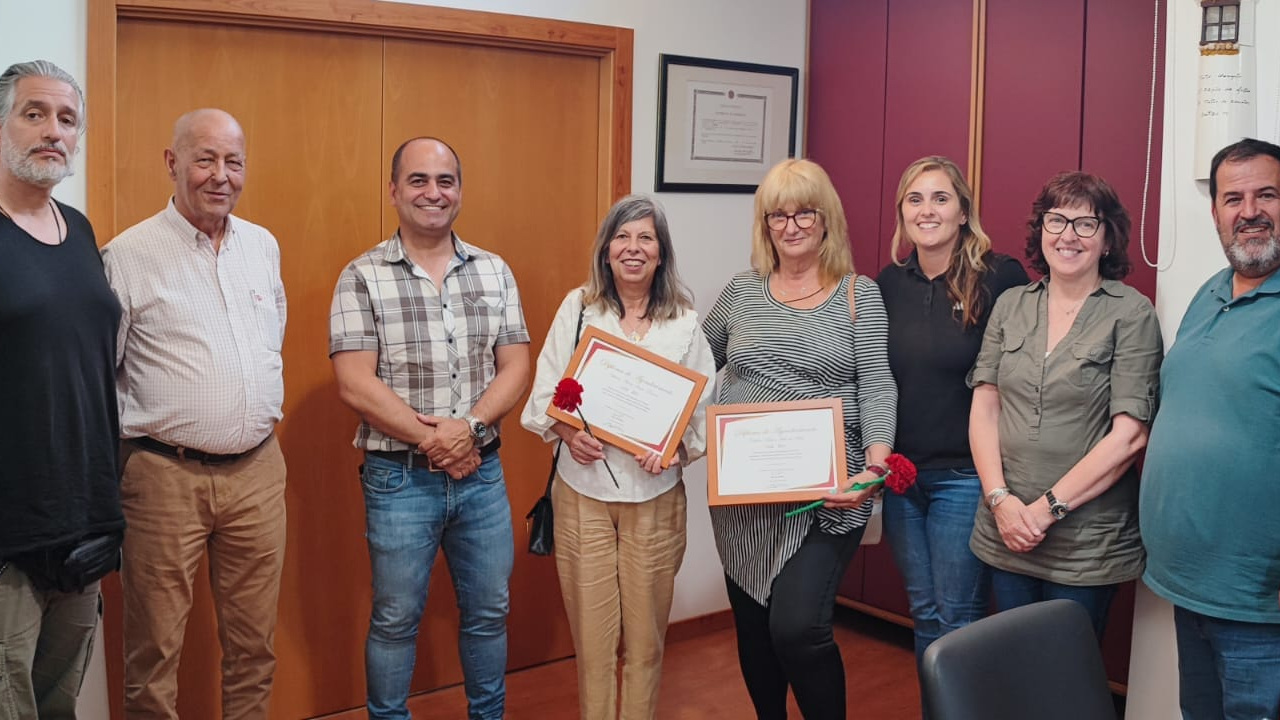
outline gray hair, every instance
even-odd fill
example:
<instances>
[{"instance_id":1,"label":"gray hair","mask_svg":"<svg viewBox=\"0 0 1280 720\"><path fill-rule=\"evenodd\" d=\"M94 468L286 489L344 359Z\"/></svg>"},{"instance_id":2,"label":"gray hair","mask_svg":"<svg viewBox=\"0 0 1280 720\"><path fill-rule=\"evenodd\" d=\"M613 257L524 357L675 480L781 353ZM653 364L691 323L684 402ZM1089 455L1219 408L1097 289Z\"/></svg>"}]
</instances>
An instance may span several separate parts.
<instances>
[{"instance_id":1,"label":"gray hair","mask_svg":"<svg viewBox=\"0 0 1280 720\"><path fill-rule=\"evenodd\" d=\"M660 250L660 263L655 272L645 315L655 321L675 319L682 309L693 307L691 294L677 274L672 238L665 213L659 204L649 196L632 193L614 204L602 222L593 247L592 262L584 296L584 305L602 304L615 310L620 317L625 316L625 311L618 293L609 262L609 246L614 236L623 225L641 219L652 218Z\"/></svg>"},{"instance_id":2,"label":"gray hair","mask_svg":"<svg viewBox=\"0 0 1280 720\"><path fill-rule=\"evenodd\" d=\"M46 60L35 60L13 64L0 75L0 125L4 124L12 111L16 97L16 87L19 80L28 77L41 77L61 81L72 87L79 100L79 110L77 118L77 128L82 134L86 125L86 110L84 94L74 77L53 63Z\"/></svg>"}]
</instances>

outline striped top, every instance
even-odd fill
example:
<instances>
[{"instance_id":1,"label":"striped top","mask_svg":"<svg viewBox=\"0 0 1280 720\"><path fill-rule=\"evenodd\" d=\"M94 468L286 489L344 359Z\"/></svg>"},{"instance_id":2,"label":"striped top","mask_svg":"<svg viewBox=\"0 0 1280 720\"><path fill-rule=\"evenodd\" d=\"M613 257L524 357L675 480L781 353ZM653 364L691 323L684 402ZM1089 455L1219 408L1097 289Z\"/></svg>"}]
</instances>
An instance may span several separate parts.
<instances>
[{"instance_id":1,"label":"striped top","mask_svg":"<svg viewBox=\"0 0 1280 720\"><path fill-rule=\"evenodd\" d=\"M830 398L841 399L844 413L847 469L851 476L865 468L865 447L876 442L892 446L896 422L897 390L887 359L887 317L878 287L864 275L853 280L857 322L851 322L848 297L851 276L845 277L824 304L809 310L794 309L779 302L769 293L766 278L751 270L735 276L721 293L703 325L718 368L726 371L717 397L720 404L774 402ZM761 604L767 604L773 582L792 555L799 549L814 520L824 533L844 534L866 525L873 504L869 501L852 510L822 508L790 518L783 517L796 503L751 504L710 508L717 547L727 576Z\"/></svg>"}]
</instances>

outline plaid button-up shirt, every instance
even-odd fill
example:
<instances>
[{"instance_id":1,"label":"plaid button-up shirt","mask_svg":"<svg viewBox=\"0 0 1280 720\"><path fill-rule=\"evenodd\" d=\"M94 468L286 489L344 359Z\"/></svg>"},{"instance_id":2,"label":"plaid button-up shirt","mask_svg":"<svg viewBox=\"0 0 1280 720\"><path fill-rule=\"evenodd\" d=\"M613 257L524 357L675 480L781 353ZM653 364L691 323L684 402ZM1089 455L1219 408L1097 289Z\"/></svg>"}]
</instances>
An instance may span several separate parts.
<instances>
[{"instance_id":1,"label":"plaid button-up shirt","mask_svg":"<svg viewBox=\"0 0 1280 720\"><path fill-rule=\"evenodd\" d=\"M461 418L467 414L485 391L495 375L494 348L499 345L530 342L515 281L509 266L498 256L453 237L455 253L447 268L441 288L437 288L425 272L407 258L398 233L355 259L341 273L333 297L330 319L330 354L346 351L377 351L377 376L415 411L430 415ZM386 435L362 420L353 444L367 450L406 450L411 445Z\"/></svg>"}]
</instances>

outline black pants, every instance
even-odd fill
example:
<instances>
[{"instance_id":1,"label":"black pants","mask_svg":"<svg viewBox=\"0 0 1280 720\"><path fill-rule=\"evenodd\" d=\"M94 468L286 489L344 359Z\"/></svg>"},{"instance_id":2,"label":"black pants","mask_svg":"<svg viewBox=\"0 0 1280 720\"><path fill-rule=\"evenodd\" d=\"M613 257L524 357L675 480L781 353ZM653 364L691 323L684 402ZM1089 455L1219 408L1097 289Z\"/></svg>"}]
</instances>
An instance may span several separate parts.
<instances>
[{"instance_id":1,"label":"black pants","mask_svg":"<svg viewBox=\"0 0 1280 720\"><path fill-rule=\"evenodd\" d=\"M844 671L839 649L834 640L832 625L836 589L860 542L863 528L841 536L820 533L815 523L798 551L789 559L774 583L767 607L761 605L726 576L726 583L736 628L739 660L745 682L759 720L783 720L787 717L786 696L790 684L803 717L807 720L845 719L846 697Z\"/></svg>"}]
</instances>

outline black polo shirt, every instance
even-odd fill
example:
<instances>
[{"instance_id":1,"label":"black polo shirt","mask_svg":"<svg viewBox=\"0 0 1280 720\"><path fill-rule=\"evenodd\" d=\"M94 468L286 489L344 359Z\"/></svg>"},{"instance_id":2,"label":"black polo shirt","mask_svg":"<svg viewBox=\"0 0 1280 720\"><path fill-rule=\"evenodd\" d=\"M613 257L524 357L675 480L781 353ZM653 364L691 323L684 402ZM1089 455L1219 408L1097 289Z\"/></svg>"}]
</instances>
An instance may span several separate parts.
<instances>
[{"instance_id":1,"label":"black polo shirt","mask_svg":"<svg viewBox=\"0 0 1280 720\"><path fill-rule=\"evenodd\" d=\"M1006 289L1028 283L1028 277L1020 262L1009 256L989 252L983 259L989 270L983 277L984 307L980 323L966 330L962 326L959 309L948 295L944 275L931 280L923 274L914 250L903 266L889 264L877 276L889 320L888 347L890 364L899 389L895 450L909 458L921 469L968 468L974 467L968 439L968 423L972 393L964 381L980 350L987 321L996 299Z\"/></svg>"}]
</instances>

